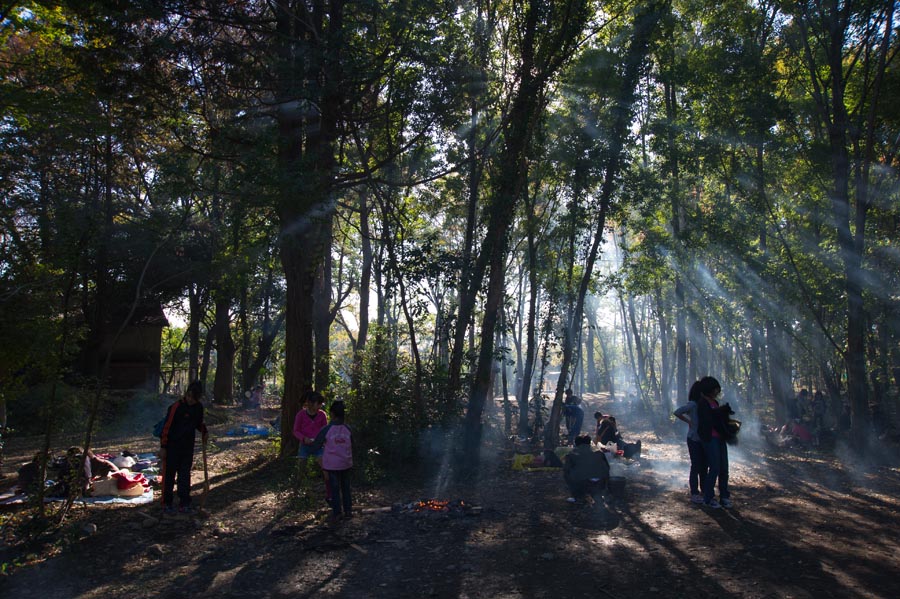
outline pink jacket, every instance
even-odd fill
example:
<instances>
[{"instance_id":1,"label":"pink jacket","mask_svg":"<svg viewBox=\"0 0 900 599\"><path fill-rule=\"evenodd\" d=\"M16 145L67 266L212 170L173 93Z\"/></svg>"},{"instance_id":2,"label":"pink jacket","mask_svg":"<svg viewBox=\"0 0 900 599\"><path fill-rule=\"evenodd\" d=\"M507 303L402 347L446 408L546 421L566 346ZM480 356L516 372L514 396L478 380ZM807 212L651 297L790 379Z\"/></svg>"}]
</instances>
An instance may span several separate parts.
<instances>
[{"instance_id":1,"label":"pink jacket","mask_svg":"<svg viewBox=\"0 0 900 599\"><path fill-rule=\"evenodd\" d=\"M322 432L317 440L323 440L324 451L322 459L322 468L331 471L340 471L349 469L353 466L352 453L352 434L350 428L343 424L330 423Z\"/></svg>"},{"instance_id":2,"label":"pink jacket","mask_svg":"<svg viewBox=\"0 0 900 599\"><path fill-rule=\"evenodd\" d=\"M311 444L305 442L305 438L315 439L321 429L325 427L327 423L327 416L323 410L318 410L314 417L309 416L305 409L301 409L296 416L293 429L294 436L303 444Z\"/></svg>"}]
</instances>

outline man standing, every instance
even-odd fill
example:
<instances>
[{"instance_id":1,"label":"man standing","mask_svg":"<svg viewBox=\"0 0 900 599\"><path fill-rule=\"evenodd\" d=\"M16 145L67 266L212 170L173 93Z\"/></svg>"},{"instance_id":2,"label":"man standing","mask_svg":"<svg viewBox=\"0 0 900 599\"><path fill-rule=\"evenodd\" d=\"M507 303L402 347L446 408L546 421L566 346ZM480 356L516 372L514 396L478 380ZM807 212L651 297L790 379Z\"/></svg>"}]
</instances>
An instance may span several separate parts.
<instances>
[{"instance_id":1,"label":"man standing","mask_svg":"<svg viewBox=\"0 0 900 599\"><path fill-rule=\"evenodd\" d=\"M163 466L163 495L164 515L175 514L173 503L175 482L177 477L179 504L178 512L191 514L190 480L195 440L195 431L200 430L203 444L207 442L208 432L204 422L204 407L200 401L203 394L203 387L201 381L193 381L188 387L183 397L169 407L161 435L159 456Z\"/></svg>"}]
</instances>

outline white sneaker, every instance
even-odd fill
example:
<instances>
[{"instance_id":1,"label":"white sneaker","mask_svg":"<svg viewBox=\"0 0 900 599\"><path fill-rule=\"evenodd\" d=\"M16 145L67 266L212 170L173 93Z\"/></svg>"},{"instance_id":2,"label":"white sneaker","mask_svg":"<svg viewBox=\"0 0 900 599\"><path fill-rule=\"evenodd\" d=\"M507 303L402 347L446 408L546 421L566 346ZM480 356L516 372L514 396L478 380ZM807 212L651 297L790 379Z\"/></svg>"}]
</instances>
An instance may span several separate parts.
<instances>
[{"instance_id":1,"label":"white sneaker","mask_svg":"<svg viewBox=\"0 0 900 599\"><path fill-rule=\"evenodd\" d=\"M569 503L576 503L577 499L573 497L569 497L565 500Z\"/></svg>"},{"instance_id":2,"label":"white sneaker","mask_svg":"<svg viewBox=\"0 0 900 599\"><path fill-rule=\"evenodd\" d=\"M703 496L700 494L692 494L690 500L692 503L697 504L702 504L704 500L703 501Z\"/></svg>"}]
</instances>

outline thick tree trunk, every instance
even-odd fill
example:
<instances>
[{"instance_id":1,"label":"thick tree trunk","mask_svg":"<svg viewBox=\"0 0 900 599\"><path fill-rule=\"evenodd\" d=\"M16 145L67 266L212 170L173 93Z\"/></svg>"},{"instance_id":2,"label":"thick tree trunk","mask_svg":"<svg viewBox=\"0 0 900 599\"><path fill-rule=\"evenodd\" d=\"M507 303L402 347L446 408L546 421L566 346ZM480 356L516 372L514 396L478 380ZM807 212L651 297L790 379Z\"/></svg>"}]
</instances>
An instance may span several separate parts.
<instances>
[{"instance_id":1,"label":"thick tree trunk","mask_svg":"<svg viewBox=\"0 0 900 599\"><path fill-rule=\"evenodd\" d=\"M281 409L281 421L282 457L297 455L298 443L293 434L293 423L299 409L302 395L313 387L314 348L313 343L313 291L316 270L312 258L313 249L309 246L306 235L288 233L283 235L281 258L286 280L287 294L286 310L285 369L285 385Z\"/></svg>"},{"instance_id":2,"label":"thick tree trunk","mask_svg":"<svg viewBox=\"0 0 900 599\"><path fill-rule=\"evenodd\" d=\"M330 371L330 329L332 322L332 285L331 248L333 236L332 227L332 219L329 215L318 222L315 236L317 245L316 253L319 257L313 294L314 310L314 345L315 357L314 378L315 388L320 391L327 389L329 385Z\"/></svg>"},{"instance_id":3,"label":"thick tree trunk","mask_svg":"<svg viewBox=\"0 0 900 599\"><path fill-rule=\"evenodd\" d=\"M309 81L317 81L309 112L294 110L279 110L277 114L278 167L280 188L279 211L281 234L281 257L287 287L285 357L285 392L282 398L281 428L281 457L296 455L298 444L292 433L294 417L299 410L301 394L312 388L315 367L314 338L316 277L325 260L330 260L330 227L334 209L332 201L336 133L344 103L342 59L344 27L344 1L334 0L307 13L307 8L284 0L275 2L276 50L279 77L276 82L279 101L288 104L309 99ZM321 239L322 229L328 229L326 239Z\"/></svg>"},{"instance_id":4,"label":"thick tree trunk","mask_svg":"<svg viewBox=\"0 0 900 599\"><path fill-rule=\"evenodd\" d=\"M481 325L480 348L464 423L464 464L473 468L476 464L481 435L481 420L485 402L490 391L490 378L493 361L494 333L504 293L505 273L504 269L508 243L508 234L517 203L523 191L525 176L524 153L530 139L533 120L536 116L540 89L530 78L521 85L511 110L505 139L506 145L503 154L495 188L492 194L487 234L478 261L490 267L487 293ZM473 273L473 285L485 270L477 265ZM474 300L474 289L471 289L471 299Z\"/></svg>"},{"instance_id":5,"label":"thick tree trunk","mask_svg":"<svg viewBox=\"0 0 900 599\"><path fill-rule=\"evenodd\" d=\"M785 421L787 413L786 403L792 400L794 396L791 377L792 361L789 339L784 325L770 321L767 328L767 359L771 390L775 403L776 420L779 424Z\"/></svg>"}]
</instances>

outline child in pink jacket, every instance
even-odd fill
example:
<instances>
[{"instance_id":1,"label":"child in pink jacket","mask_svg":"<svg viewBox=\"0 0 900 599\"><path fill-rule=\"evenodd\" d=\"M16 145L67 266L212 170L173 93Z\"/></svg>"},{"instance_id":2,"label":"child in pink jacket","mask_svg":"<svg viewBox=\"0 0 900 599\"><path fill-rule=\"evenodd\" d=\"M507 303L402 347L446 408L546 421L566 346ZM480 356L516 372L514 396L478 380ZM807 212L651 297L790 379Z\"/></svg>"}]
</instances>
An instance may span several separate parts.
<instances>
[{"instance_id":1,"label":"child in pink jacket","mask_svg":"<svg viewBox=\"0 0 900 599\"><path fill-rule=\"evenodd\" d=\"M350 429L344 422L345 411L344 402L336 401L331 404L331 422L320 431L314 442L314 447L324 449L322 465L329 479L332 492L330 503L333 511L331 519L336 520L342 515L348 518L352 516L352 500L350 484L350 471L353 465L352 452L352 433Z\"/></svg>"},{"instance_id":2,"label":"child in pink jacket","mask_svg":"<svg viewBox=\"0 0 900 599\"><path fill-rule=\"evenodd\" d=\"M309 390L304 397L303 407L296 416L293 428L293 433L300 443L298 457L305 461L310 457L315 457L317 462L321 467L323 451L321 448L314 450L313 443L318 434L327 425L327 418L325 412L320 408L324 403L324 398L320 393ZM331 497L330 482L327 475L323 473L325 482L326 501L330 501Z\"/></svg>"}]
</instances>

